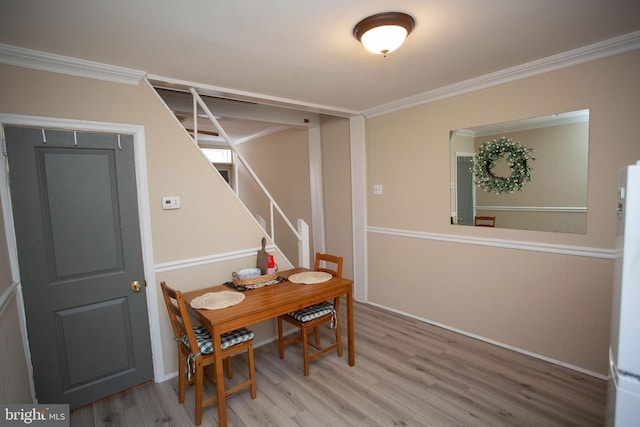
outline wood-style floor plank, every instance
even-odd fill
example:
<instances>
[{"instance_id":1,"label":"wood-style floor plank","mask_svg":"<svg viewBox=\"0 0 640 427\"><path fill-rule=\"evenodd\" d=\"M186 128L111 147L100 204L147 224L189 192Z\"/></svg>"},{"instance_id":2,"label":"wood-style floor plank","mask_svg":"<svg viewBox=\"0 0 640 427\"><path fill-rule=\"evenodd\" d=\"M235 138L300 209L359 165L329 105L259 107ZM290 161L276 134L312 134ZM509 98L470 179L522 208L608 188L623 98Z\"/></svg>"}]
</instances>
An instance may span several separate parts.
<instances>
[{"instance_id":1,"label":"wood-style floor plank","mask_svg":"<svg viewBox=\"0 0 640 427\"><path fill-rule=\"evenodd\" d=\"M310 363L310 377L303 377L300 343L286 347L284 360L279 359L277 341L254 350L258 396L254 401L247 390L227 398L228 425L233 426L273 426L284 427L347 426L603 426L606 401L606 382L581 373L371 306L355 303L356 366L348 367L346 354L340 359L334 351ZM193 390L188 388L184 405L177 403L177 378L159 384L148 384L72 411L71 426L194 426ZM234 383L246 379L246 356L234 357ZM203 426L217 425L217 410L214 404L203 410ZM332 332L328 329L322 329L322 341L332 341ZM215 391L213 385L205 381L205 396Z\"/></svg>"}]
</instances>

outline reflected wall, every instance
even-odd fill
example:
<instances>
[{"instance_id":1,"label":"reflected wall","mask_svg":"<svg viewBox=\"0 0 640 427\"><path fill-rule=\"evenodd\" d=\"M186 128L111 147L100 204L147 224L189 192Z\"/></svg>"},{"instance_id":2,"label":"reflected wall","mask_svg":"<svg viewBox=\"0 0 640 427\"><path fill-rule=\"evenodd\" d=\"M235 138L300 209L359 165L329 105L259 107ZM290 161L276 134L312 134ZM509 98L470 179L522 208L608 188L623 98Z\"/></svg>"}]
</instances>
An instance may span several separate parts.
<instances>
[{"instance_id":1,"label":"reflected wall","mask_svg":"<svg viewBox=\"0 0 640 427\"><path fill-rule=\"evenodd\" d=\"M496 216L496 227L527 230L585 234L587 224L587 188L589 132L589 109L570 112L452 131L451 140L451 222L460 225L473 225L473 216ZM484 191L474 184L471 171L467 170L463 159L472 158L483 142L501 138L507 137L533 149L532 178L521 191L499 194ZM505 158L497 162L494 172L498 177L509 177L510 171Z\"/></svg>"}]
</instances>

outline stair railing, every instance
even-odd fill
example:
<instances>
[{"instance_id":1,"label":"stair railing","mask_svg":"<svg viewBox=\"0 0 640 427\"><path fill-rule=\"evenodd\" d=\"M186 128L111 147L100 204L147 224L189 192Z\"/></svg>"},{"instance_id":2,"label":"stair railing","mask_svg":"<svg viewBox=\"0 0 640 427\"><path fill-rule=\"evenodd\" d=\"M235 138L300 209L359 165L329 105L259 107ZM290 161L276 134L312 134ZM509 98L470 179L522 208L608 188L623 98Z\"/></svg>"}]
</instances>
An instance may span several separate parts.
<instances>
[{"instance_id":1,"label":"stair railing","mask_svg":"<svg viewBox=\"0 0 640 427\"><path fill-rule=\"evenodd\" d=\"M298 230L294 227L288 218L264 185L248 162L237 149L235 144L220 124L208 107L194 88L189 88L193 98L194 130L193 135L194 141L197 146L198 125L198 106L203 110L207 117L217 130L219 134L227 143L235 155L236 158L241 162L255 182L269 201L270 221L270 238L275 244L275 217L274 210L278 213L298 241L298 262L301 267L310 268L309 233L309 228L307 223L303 219L298 219ZM234 190L238 197L238 192Z\"/></svg>"}]
</instances>

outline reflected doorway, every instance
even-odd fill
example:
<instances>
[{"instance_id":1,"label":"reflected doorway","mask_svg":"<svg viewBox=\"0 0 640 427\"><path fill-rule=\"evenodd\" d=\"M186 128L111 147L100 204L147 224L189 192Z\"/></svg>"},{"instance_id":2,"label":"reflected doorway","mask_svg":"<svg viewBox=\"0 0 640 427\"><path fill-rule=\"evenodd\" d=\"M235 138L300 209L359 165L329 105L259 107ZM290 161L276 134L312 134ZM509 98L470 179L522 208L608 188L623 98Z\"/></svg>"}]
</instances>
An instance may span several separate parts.
<instances>
[{"instance_id":1,"label":"reflected doorway","mask_svg":"<svg viewBox=\"0 0 640 427\"><path fill-rule=\"evenodd\" d=\"M465 154L456 154L456 207L456 223L462 225L473 225L473 211L474 207L473 192L473 178L471 168L473 164L473 155Z\"/></svg>"}]
</instances>

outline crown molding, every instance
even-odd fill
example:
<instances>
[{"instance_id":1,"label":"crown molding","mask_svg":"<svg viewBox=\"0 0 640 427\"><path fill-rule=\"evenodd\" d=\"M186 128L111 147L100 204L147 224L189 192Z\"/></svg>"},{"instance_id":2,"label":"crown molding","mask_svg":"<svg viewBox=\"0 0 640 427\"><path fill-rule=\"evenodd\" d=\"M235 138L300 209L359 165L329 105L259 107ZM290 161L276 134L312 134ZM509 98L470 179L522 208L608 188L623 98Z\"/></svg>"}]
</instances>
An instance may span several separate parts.
<instances>
[{"instance_id":1,"label":"crown molding","mask_svg":"<svg viewBox=\"0 0 640 427\"><path fill-rule=\"evenodd\" d=\"M141 80L145 78L147 73L142 71L85 60L3 44L0 44L0 63L15 66L82 77L131 85L138 85Z\"/></svg>"},{"instance_id":2,"label":"crown molding","mask_svg":"<svg viewBox=\"0 0 640 427\"><path fill-rule=\"evenodd\" d=\"M560 69L622 53L640 48L640 30L628 34L531 62L418 94L359 112L348 110L342 110L331 107L300 103L295 101L266 97L260 94L240 93L223 88L211 87L214 93L227 93L231 92L239 98L285 106L290 108L294 105L304 110L347 117L361 114L368 118L443 99ZM107 81L132 85L136 85L146 77L175 84L188 83L159 76L147 76L147 72L23 48L0 43L0 64L4 64ZM201 85L189 82L189 86L201 87Z\"/></svg>"},{"instance_id":3,"label":"crown molding","mask_svg":"<svg viewBox=\"0 0 640 427\"><path fill-rule=\"evenodd\" d=\"M538 60L457 83L418 94L369 109L362 112L365 117L370 118L418 105L459 95L525 78L611 56L640 48L640 30L628 34L562 53Z\"/></svg>"}]
</instances>

